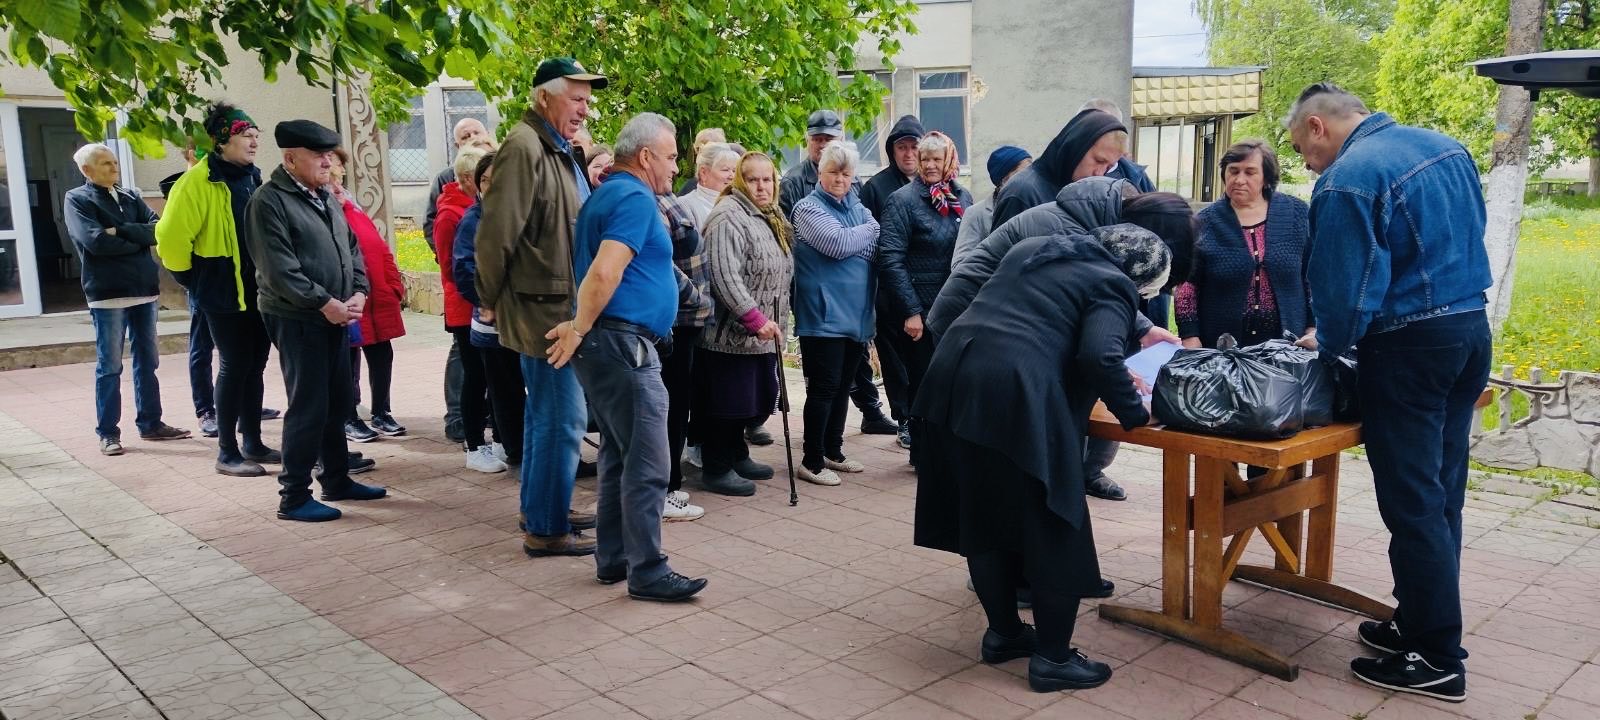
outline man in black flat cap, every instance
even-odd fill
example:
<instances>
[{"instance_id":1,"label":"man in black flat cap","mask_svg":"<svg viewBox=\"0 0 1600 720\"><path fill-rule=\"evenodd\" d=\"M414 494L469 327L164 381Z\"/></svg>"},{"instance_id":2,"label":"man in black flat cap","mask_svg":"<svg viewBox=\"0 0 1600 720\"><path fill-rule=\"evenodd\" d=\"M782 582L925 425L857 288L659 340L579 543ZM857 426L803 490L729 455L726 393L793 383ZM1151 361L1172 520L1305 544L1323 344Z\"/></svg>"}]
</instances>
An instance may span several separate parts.
<instances>
[{"instance_id":1,"label":"man in black flat cap","mask_svg":"<svg viewBox=\"0 0 1600 720\"><path fill-rule=\"evenodd\" d=\"M283 162L249 201L244 236L257 266L260 310L278 352L289 401L284 423L279 519L318 522L339 519L341 512L310 497L311 473L319 458L324 461L320 475L323 501L368 500L384 497L387 490L351 481L343 424L351 401L348 329L359 321L369 287L357 241L340 208L327 190L334 149L340 145L339 134L310 120L290 120L275 126L275 141L283 151Z\"/></svg>"}]
</instances>

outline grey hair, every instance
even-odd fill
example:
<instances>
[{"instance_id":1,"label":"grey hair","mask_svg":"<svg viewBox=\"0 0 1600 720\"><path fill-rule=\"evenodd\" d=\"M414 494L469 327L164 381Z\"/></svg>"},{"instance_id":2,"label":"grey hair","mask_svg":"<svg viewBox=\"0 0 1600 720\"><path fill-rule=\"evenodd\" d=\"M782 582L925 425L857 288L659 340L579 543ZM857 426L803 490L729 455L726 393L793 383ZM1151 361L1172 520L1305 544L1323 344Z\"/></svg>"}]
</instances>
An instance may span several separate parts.
<instances>
[{"instance_id":1,"label":"grey hair","mask_svg":"<svg viewBox=\"0 0 1600 720\"><path fill-rule=\"evenodd\" d=\"M81 170L92 162L97 154L101 152L110 153L115 159L116 153L110 147L102 143L90 143L84 145L74 152L73 157L76 166Z\"/></svg>"},{"instance_id":2,"label":"grey hair","mask_svg":"<svg viewBox=\"0 0 1600 720\"><path fill-rule=\"evenodd\" d=\"M1369 115L1370 111L1361 99L1336 84L1320 81L1305 88L1292 106L1282 123L1284 127L1291 130L1302 125L1311 115L1332 119L1344 119L1359 115L1364 116Z\"/></svg>"},{"instance_id":3,"label":"grey hair","mask_svg":"<svg viewBox=\"0 0 1600 720\"><path fill-rule=\"evenodd\" d=\"M830 141L823 149L818 162L818 170L821 171L830 169L835 171L848 170L854 173L859 161L859 152L855 145L841 140Z\"/></svg>"},{"instance_id":4,"label":"grey hair","mask_svg":"<svg viewBox=\"0 0 1600 720\"><path fill-rule=\"evenodd\" d=\"M624 163L634 160L642 149L659 138L663 134L674 135L676 131L672 122L665 117L655 113L643 112L628 120L619 133L613 147L615 161L619 163Z\"/></svg>"},{"instance_id":5,"label":"grey hair","mask_svg":"<svg viewBox=\"0 0 1600 720\"><path fill-rule=\"evenodd\" d=\"M1086 110L1093 109L1108 113L1114 117L1119 121L1123 120L1122 111L1119 105L1110 99L1096 97L1088 100L1079 108L1079 112Z\"/></svg>"},{"instance_id":6,"label":"grey hair","mask_svg":"<svg viewBox=\"0 0 1600 720\"><path fill-rule=\"evenodd\" d=\"M536 107L541 92L547 95L560 95L564 94L568 91L571 81L565 77L556 77L540 85L536 86L533 90L532 98Z\"/></svg>"},{"instance_id":7,"label":"grey hair","mask_svg":"<svg viewBox=\"0 0 1600 720\"><path fill-rule=\"evenodd\" d=\"M712 167L725 157L731 157L737 162L739 155L729 144L712 142L704 145L699 151L696 158L696 171L704 170Z\"/></svg>"},{"instance_id":8,"label":"grey hair","mask_svg":"<svg viewBox=\"0 0 1600 720\"><path fill-rule=\"evenodd\" d=\"M919 154L925 152L943 152L953 147L953 143L948 137L941 134L930 134L924 136L918 141L917 148Z\"/></svg>"},{"instance_id":9,"label":"grey hair","mask_svg":"<svg viewBox=\"0 0 1600 720\"><path fill-rule=\"evenodd\" d=\"M488 154L488 150L474 145L470 145L459 150L453 162L452 167L458 179L475 177L477 165L481 158Z\"/></svg>"}]
</instances>

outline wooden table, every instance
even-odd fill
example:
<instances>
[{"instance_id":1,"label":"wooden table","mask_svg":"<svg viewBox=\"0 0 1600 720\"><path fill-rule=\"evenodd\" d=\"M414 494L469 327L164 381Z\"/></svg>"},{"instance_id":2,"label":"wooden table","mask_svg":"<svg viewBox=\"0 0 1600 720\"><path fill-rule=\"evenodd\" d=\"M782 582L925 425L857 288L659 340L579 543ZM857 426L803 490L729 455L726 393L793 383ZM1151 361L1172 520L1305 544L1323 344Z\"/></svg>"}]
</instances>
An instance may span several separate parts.
<instances>
[{"instance_id":1,"label":"wooden table","mask_svg":"<svg viewBox=\"0 0 1600 720\"><path fill-rule=\"evenodd\" d=\"M1286 440L1250 441L1151 427L1125 431L1101 405L1091 417L1090 436L1161 449L1164 453L1162 611L1156 612L1107 603L1099 605L1099 617L1148 629L1288 681L1298 677L1298 665L1282 654L1222 626L1222 593L1227 580L1237 579L1306 597L1382 620L1390 619L1395 608L1369 595L1332 583L1340 452L1361 443L1361 424L1347 423L1306 430ZM1247 544L1259 533L1277 555L1273 567L1239 563ZM1248 481L1240 476L1237 462L1267 468L1267 473ZM1193 562L1189 556L1193 533Z\"/></svg>"}]
</instances>

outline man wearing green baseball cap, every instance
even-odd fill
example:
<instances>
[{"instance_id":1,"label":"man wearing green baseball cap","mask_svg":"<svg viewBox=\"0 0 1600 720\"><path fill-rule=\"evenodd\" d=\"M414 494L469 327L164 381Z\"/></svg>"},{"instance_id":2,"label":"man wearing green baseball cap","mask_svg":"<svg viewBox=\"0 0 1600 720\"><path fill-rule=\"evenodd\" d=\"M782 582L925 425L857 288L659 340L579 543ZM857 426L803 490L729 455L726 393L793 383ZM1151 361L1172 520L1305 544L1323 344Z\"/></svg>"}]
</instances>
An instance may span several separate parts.
<instances>
[{"instance_id":1,"label":"man wearing green baseball cap","mask_svg":"<svg viewBox=\"0 0 1600 720\"><path fill-rule=\"evenodd\" d=\"M581 153L570 143L589 117L592 91L607 87L607 77L589 72L572 57L557 57L540 62L533 79L532 106L507 136L493 163L493 182L484 196L476 248L480 317L496 323L502 345L519 352L527 393L520 503L525 552L530 556L593 555L596 541L578 531L594 528L595 515L571 511L570 505L587 415L583 394L572 366L554 368L547 361L545 331L572 316L576 292L572 251L574 220L591 191Z\"/></svg>"}]
</instances>

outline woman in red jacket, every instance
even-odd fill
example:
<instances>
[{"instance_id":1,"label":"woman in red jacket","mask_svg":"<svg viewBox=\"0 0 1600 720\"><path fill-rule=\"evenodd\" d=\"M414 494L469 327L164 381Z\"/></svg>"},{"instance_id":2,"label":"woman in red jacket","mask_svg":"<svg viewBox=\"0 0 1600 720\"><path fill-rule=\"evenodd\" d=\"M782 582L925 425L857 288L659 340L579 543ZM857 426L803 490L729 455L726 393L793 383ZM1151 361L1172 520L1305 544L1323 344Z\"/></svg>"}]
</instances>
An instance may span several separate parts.
<instances>
[{"instance_id":1,"label":"woman in red jacket","mask_svg":"<svg viewBox=\"0 0 1600 720\"><path fill-rule=\"evenodd\" d=\"M390 405L394 353L391 341L406 334L401 312L404 296L404 287L395 258L388 244L374 224L343 187L348 153L342 148L337 148L332 169L331 193L342 205L348 224L356 235L363 256L370 289L367 304L359 320L359 332L352 330L351 366L354 396L345 430L348 439L355 442L368 442L380 436L403 436L407 430L392 417ZM367 360L371 398L371 427L359 417L361 358L364 353Z\"/></svg>"},{"instance_id":2,"label":"woman in red jacket","mask_svg":"<svg viewBox=\"0 0 1600 720\"><path fill-rule=\"evenodd\" d=\"M457 181L445 185L439 197L434 228L434 242L444 296L446 330L452 334L461 359L462 377L461 410L466 451L465 464L468 469L486 473L504 472L509 468L495 451L495 446L485 440L485 425L490 406L487 391L487 379L480 349L472 345L470 339L473 305L461 295L452 273L454 240L462 217L476 200L478 190L473 180L478 162L487 152L482 148L474 146L460 149L454 163Z\"/></svg>"}]
</instances>

